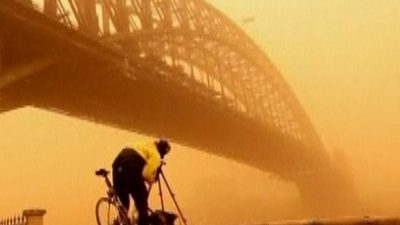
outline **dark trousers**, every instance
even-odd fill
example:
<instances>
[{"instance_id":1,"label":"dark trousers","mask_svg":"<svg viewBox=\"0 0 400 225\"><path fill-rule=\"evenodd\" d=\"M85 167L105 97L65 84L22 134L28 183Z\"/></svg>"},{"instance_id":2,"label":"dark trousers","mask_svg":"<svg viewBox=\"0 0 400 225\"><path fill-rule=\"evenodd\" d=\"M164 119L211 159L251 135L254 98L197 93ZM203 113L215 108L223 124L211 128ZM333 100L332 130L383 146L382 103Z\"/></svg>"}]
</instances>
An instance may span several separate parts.
<instances>
[{"instance_id":1,"label":"dark trousers","mask_svg":"<svg viewBox=\"0 0 400 225\"><path fill-rule=\"evenodd\" d=\"M129 209L129 195L131 195L134 201L137 210L139 215L138 225L148 225L148 192L146 187L145 182L142 176L142 172L145 162L143 158L137 153L131 149L123 149L119 155L118 155L113 164L113 179L114 187L115 191L121 202L126 209Z\"/></svg>"}]
</instances>

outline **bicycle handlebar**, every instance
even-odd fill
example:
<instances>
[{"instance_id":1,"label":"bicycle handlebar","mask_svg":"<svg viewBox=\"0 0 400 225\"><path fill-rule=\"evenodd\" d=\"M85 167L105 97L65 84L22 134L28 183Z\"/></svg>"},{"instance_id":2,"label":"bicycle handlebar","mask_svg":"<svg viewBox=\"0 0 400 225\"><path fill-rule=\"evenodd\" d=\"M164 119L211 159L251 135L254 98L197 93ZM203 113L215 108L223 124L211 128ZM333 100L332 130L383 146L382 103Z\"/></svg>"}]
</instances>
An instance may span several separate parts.
<instances>
[{"instance_id":1,"label":"bicycle handlebar","mask_svg":"<svg viewBox=\"0 0 400 225\"><path fill-rule=\"evenodd\" d=\"M106 177L109 173L109 171L105 170L107 169L102 168L98 170L94 173L98 176L101 176Z\"/></svg>"}]
</instances>

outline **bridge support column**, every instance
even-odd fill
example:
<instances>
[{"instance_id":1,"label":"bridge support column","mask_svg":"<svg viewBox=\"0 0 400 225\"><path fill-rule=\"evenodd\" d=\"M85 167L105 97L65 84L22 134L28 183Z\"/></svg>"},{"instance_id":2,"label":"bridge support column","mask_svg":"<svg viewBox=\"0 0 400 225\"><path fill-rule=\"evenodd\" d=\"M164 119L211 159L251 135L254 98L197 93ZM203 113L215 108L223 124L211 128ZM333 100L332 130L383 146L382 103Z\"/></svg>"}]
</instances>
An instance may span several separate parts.
<instances>
[{"instance_id":1,"label":"bridge support column","mask_svg":"<svg viewBox=\"0 0 400 225\"><path fill-rule=\"evenodd\" d=\"M302 201L309 216L316 217L330 217L344 215L350 215L358 212L360 207L356 191L349 174L345 174L338 170L328 170L315 173L311 173L304 175L302 175L295 179Z\"/></svg>"},{"instance_id":2,"label":"bridge support column","mask_svg":"<svg viewBox=\"0 0 400 225\"><path fill-rule=\"evenodd\" d=\"M0 35L0 77L2 76L3 72L3 56L4 58L3 53L4 55L3 50L4 52L3 48L4 50L3 43L3 39Z\"/></svg>"},{"instance_id":3,"label":"bridge support column","mask_svg":"<svg viewBox=\"0 0 400 225\"><path fill-rule=\"evenodd\" d=\"M126 1L122 0L117 0L116 2L118 14L118 20L120 27L119 26L119 31L123 33L129 33L130 29L130 25L129 20L127 8ZM147 1L142 1L145 2ZM144 4L146 3L141 3Z\"/></svg>"},{"instance_id":4,"label":"bridge support column","mask_svg":"<svg viewBox=\"0 0 400 225\"><path fill-rule=\"evenodd\" d=\"M103 1L102 6L102 14L103 16L102 27L104 35L110 35L110 26L111 28L110 20L110 16L109 11L105 3Z\"/></svg>"},{"instance_id":5,"label":"bridge support column","mask_svg":"<svg viewBox=\"0 0 400 225\"><path fill-rule=\"evenodd\" d=\"M44 13L49 16L55 18L57 15L57 0L45 0L44 5Z\"/></svg>"},{"instance_id":6,"label":"bridge support column","mask_svg":"<svg viewBox=\"0 0 400 225\"><path fill-rule=\"evenodd\" d=\"M98 33L99 27L96 12L96 1L94 0L86 0L85 3L85 15L87 19L88 23L88 26L91 33L96 35Z\"/></svg>"},{"instance_id":7,"label":"bridge support column","mask_svg":"<svg viewBox=\"0 0 400 225\"><path fill-rule=\"evenodd\" d=\"M153 28L152 19L151 5L151 1L147 0L143 0L145 1L142 1L142 16L141 14L142 25L144 30L148 30Z\"/></svg>"},{"instance_id":8,"label":"bridge support column","mask_svg":"<svg viewBox=\"0 0 400 225\"><path fill-rule=\"evenodd\" d=\"M79 29L89 32L94 35L97 35L99 29L97 17L96 12L96 4L95 0L81 0L77 1L75 0L76 3L78 7L77 8L78 15L82 17L80 20L82 24L79 24Z\"/></svg>"},{"instance_id":9,"label":"bridge support column","mask_svg":"<svg viewBox=\"0 0 400 225\"><path fill-rule=\"evenodd\" d=\"M164 13L164 21L163 26L168 29L171 28L172 28L172 13L171 2L169 1L162 1L161 3L161 7Z\"/></svg>"},{"instance_id":10,"label":"bridge support column","mask_svg":"<svg viewBox=\"0 0 400 225\"><path fill-rule=\"evenodd\" d=\"M142 0L142 11L140 17L142 28L142 30L147 31L153 29L153 23L151 7L151 1L149 0ZM143 48L146 55L151 55L153 51L151 41L147 41L146 43L145 41ZM174 58L171 53L172 61L172 62L174 66Z\"/></svg>"}]
</instances>

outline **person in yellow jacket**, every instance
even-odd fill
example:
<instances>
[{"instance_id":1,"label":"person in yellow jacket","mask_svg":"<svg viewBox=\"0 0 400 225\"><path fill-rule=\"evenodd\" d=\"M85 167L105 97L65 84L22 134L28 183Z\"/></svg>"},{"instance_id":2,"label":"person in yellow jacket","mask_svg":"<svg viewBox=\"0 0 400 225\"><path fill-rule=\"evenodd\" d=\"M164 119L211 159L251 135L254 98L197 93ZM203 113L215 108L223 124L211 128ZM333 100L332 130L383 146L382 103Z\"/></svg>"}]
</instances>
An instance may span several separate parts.
<instances>
[{"instance_id":1,"label":"person in yellow jacket","mask_svg":"<svg viewBox=\"0 0 400 225\"><path fill-rule=\"evenodd\" d=\"M115 159L112 165L113 171L113 182L115 191L121 202L126 209L129 210L129 195L131 195L134 201L139 216L138 221L138 225L149 225L148 216L148 191L145 183L151 184L156 181L158 174L158 170L162 164L162 160L170 150L170 145L166 139L159 139L153 142L147 142L139 143L133 146L128 146L122 149Z\"/></svg>"}]
</instances>

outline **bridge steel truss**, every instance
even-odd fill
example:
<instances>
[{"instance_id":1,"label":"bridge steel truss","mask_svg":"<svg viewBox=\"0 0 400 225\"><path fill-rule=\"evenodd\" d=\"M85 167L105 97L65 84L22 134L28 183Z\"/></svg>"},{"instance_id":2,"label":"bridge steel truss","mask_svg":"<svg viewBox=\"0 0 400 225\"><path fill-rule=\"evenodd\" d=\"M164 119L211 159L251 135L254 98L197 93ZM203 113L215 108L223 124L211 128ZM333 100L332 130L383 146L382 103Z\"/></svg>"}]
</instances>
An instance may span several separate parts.
<instances>
[{"instance_id":1,"label":"bridge steel truss","mask_svg":"<svg viewBox=\"0 0 400 225\"><path fill-rule=\"evenodd\" d=\"M10 0L5 0L36 9L50 21L55 22L66 29L57 28L54 36L60 39L63 34L56 34L58 29L65 35L72 49L64 49L66 54L75 57L76 53L73 49L85 49L86 54L97 59L97 67L101 64L113 65L111 70L118 71L125 67L126 78L117 78L111 82L116 85L125 84L130 78L137 81L129 90L113 89L115 97L101 93L108 102L108 107L115 106L114 113L122 113L118 118L108 112L103 112L100 108L95 112L120 124L128 123L129 117L122 118L127 109L112 98L123 97L134 88L152 96L154 92L146 92L142 86L151 85L148 80L160 83L167 80L186 90L178 95L186 97L185 109L192 108L193 118L201 120L200 106L190 103L192 97L206 99L208 103L201 109L215 122L221 117L213 116L213 108L227 110L244 119L240 122L228 119L220 122L219 129L223 132L225 127L236 138L243 136L244 141L234 140L229 147L229 134L218 135L206 134L206 138L221 139L209 143L215 148L232 147L236 148L235 152L231 149L228 156L277 174L297 184L303 197L311 204L318 207L314 197L318 191L321 198L339 201L350 185L340 186L333 184L344 177L327 178L326 174L338 176L327 154L307 115L279 72L266 55L244 32L224 15L204 0ZM21 92L31 88L31 92L51 102L60 101L44 92L43 85L50 90L50 81L45 81L46 77L54 79L49 69L61 64L50 48L50 56L42 53L13 67L2 61L4 42L11 43L11 39L5 34L0 33L0 94L12 96L11 108L29 103ZM98 105L91 100L91 95L80 106L70 101L59 102L65 107L80 108L84 111L93 111ZM74 89L76 95L88 93L79 87L64 74L64 78L58 77L59 87ZM24 84L19 84L9 90L4 88L38 71L48 75L40 75L29 87ZM236 151L245 148L248 141L253 141L258 153L266 151L266 156L260 157L244 152ZM98 78L106 76L88 67L78 71L81 66L76 66L72 73L89 74L97 73ZM13 15L6 6L2 8L0 3L0 15L5 13L20 19L19 26L25 26L22 17ZM286 149L282 156L277 152L268 152L265 142L272 142L270 147ZM12 53L18 46L7 47L6 54L11 53L12 60L21 61ZM194 143L199 143L195 135L182 135ZM195 122L203 132L209 129L199 122ZM99 80L99 86L110 87L105 80ZM292 154L292 159L284 163L287 154ZM42 51L43 48L36 47L32 54ZM321 184L332 187L322 191ZM45 41L37 39L36 42L46 46ZM269 165L262 163L271 158L277 162L268 161ZM89 83L89 78L80 77L84 82ZM133 95L132 101L143 101ZM338 189L335 195L330 194L332 189ZM53 88L54 94L63 92ZM169 97L160 95L165 101ZM311 171L321 169L322 173ZM54 105L43 106L51 109ZM156 125L142 124L143 127ZM175 113L170 110L170 118ZM154 80L155 72L159 77ZM0 26L9 26L0 22ZM118 64L119 70L113 67ZM79 96L71 96L76 100ZM265 134L273 134L269 138ZM9 27L4 30L14 30ZM3 109L9 107L3 104ZM170 128L172 133L177 131ZM287 149L294 149L291 153ZM186 130L191 127L182 127ZM25 44L21 38L20 43ZM137 124L142 123L137 119Z\"/></svg>"},{"instance_id":2,"label":"bridge steel truss","mask_svg":"<svg viewBox=\"0 0 400 225\"><path fill-rule=\"evenodd\" d=\"M238 27L219 11L203 0L42 0L40 5L36 3L36 8L69 27L95 37L105 44L124 50L129 57L154 57L175 68L179 69L183 72L181 77L175 76L169 79L178 79L186 85L204 90L210 93L222 103L241 111L246 115L280 131L286 135L290 136L310 148L321 149L322 145L309 119L279 72L260 48ZM29 0L18 0L25 2Z\"/></svg>"}]
</instances>

